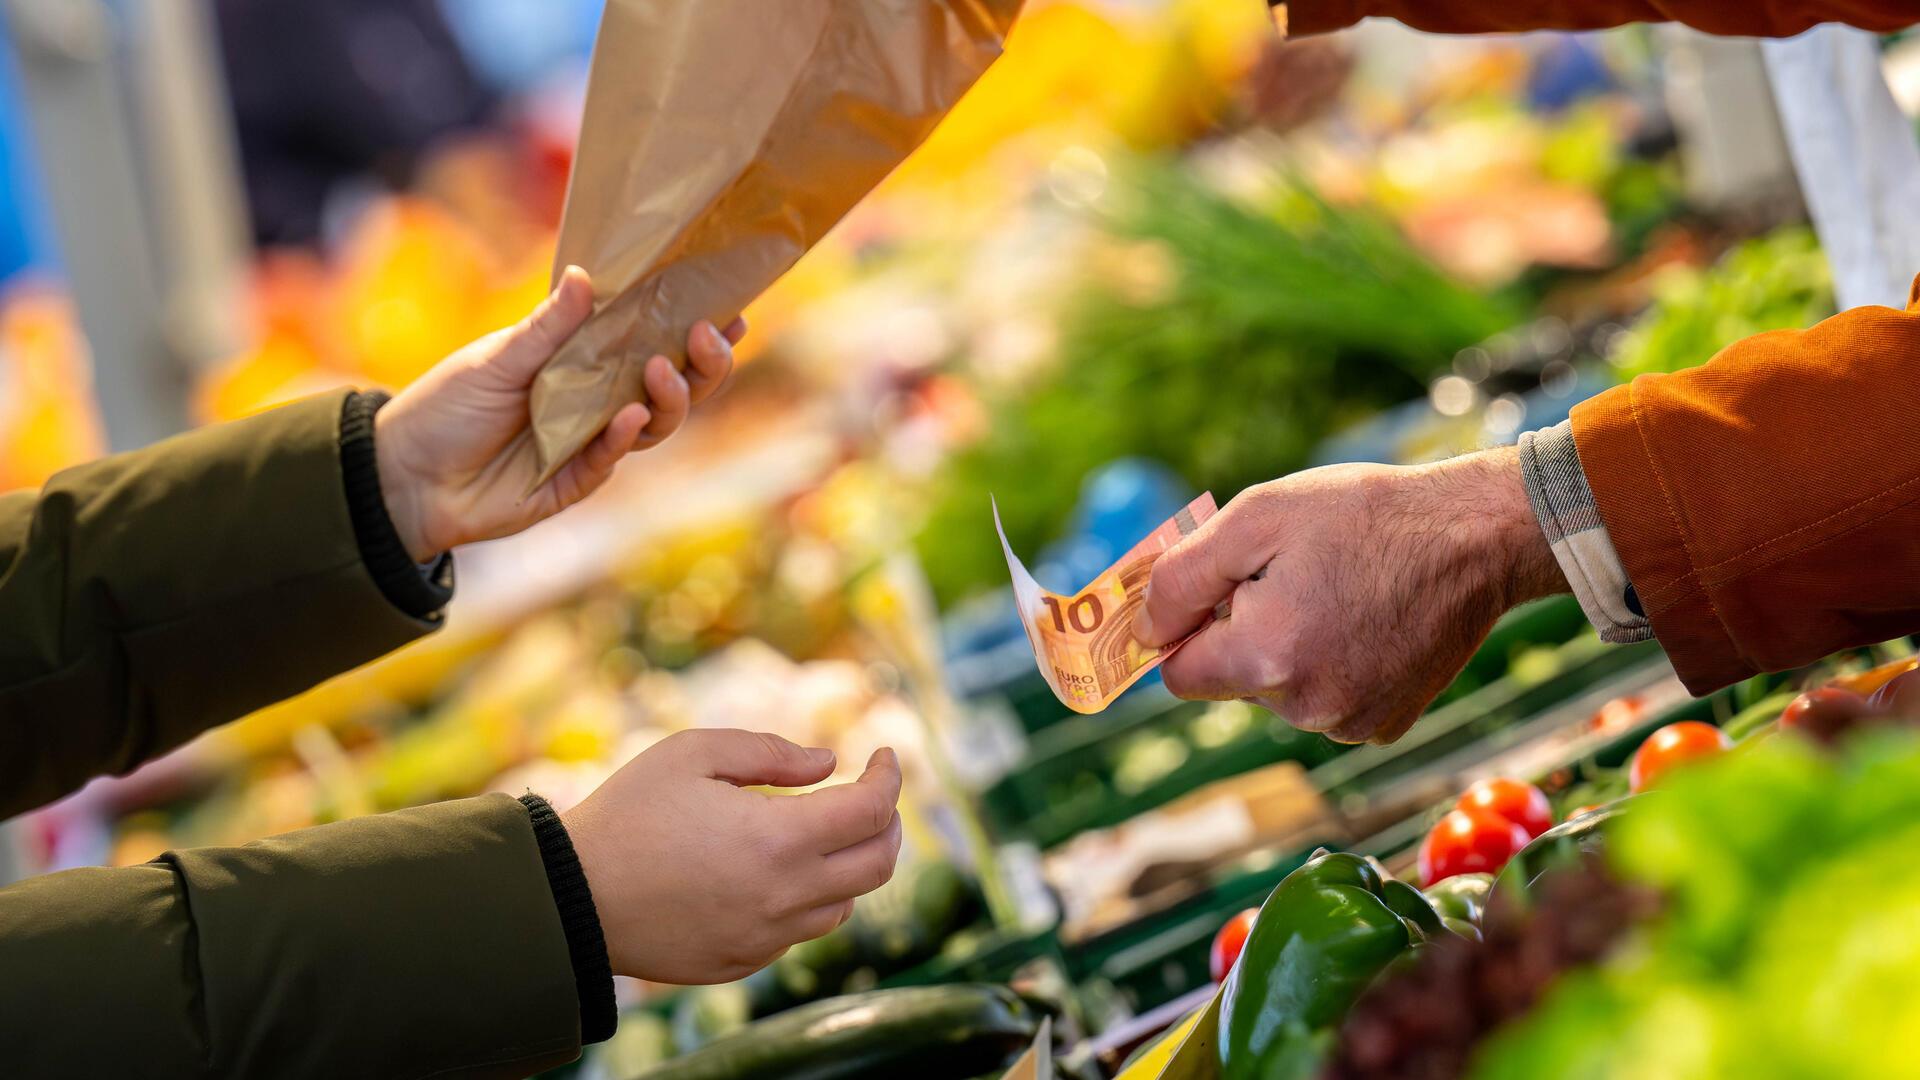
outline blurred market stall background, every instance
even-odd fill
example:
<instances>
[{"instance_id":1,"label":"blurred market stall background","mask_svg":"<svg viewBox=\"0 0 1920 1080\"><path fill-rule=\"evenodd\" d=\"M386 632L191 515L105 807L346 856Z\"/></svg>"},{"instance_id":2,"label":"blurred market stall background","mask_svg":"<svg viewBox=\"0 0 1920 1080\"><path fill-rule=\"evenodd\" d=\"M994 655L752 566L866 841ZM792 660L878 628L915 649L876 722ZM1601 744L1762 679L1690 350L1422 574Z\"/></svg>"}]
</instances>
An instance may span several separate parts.
<instances>
[{"instance_id":1,"label":"blurred market stall background","mask_svg":"<svg viewBox=\"0 0 1920 1080\"><path fill-rule=\"evenodd\" d=\"M1241 705L1179 705L1150 679L1102 717L1066 715L1039 679L1011 607L986 497L1049 588L1075 588L1202 488L1220 496L1312 463L1422 459L1512 440L1630 374L1694 365L1736 336L1814 321L1834 307L1830 272L1806 216L1757 45L1668 29L1444 41L1381 23L1328 39L1282 44L1258 0L1033 0L1001 63L905 167L753 308L738 384L665 448L633 459L592 502L521 536L461 553L461 590L442 633L11 826L11 873L144 860L170 846L239 842L304 825L488 790L539 790L564 807L653 740L684 726L749 726L838 747L845 763L899 745L909 768L907 867L843 932L795 951L751 984L687 994L623 987L633 1017L588 1066L618 1071L789 1004L852 988L973 976L1050 987L1095 1036L1203 988L1212 931L1324 840L1403 859L1444 799L1481 774L1535 775L1576 806L1650 727L1683 714L1725 718L1787 683L1764 681L1691 703L1651 647L1602 649L1569 599L1515 613L1412 737L1392 749L1345 750ZM7 1L0 102L0 489L37 485L62 466L345 384L399 388L462 343L517 318L544 295L598 6L593 0ZM1898 77L1912 56L1896 41L1885 56Z\"/></svg>"}]
</instances>

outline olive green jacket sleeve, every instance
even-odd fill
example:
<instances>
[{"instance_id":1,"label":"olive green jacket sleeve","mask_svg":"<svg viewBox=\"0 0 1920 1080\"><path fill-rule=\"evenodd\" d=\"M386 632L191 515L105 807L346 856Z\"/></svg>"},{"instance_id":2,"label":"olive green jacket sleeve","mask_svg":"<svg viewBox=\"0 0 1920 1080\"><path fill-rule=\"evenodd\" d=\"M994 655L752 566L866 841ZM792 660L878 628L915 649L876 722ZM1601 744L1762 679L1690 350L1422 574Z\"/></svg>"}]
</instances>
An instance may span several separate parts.
<instances>
[{"instance_id":1,"label":"olive green jacket sleeve","mask_svg":"<svg viewBox=\"0 0 1920 1080\"><path fill-rule=\"evenodd\" d=\"M520 1077L571 1060L579 1053L579 1003L566 943L525 807L511 797L496 795L324 825L237 848L178 851L139 867L63 871L0 890L0 1073L24 1077Z\"/></svg>"},{"instance_id":2,"label":"olive green jacket sleeve","mask_svg":"<svg viewBox=\"0 0 1920 1080\"><path fill-rule=\"evenodd\" d=\"M433 623L407 617L384 598L362 561L346 501L338 446L344 391L168 440L146 450L108 458L58 474L40 491L0 495L0 819L60 797L99 773L124 772L198 734L380 656L431 629Z\"/></svg>"},{"instance_id":3,"label":"olive green jacket sleeve","mask_svg":"<svg viewBox=\"0 0 1920 1080\"><path fill-rule=\"evenodd\" d=\"M176 851L141 867L68 870L0 890L0 1073L9 1076L326 1077L521 1076L575 1057L581 1044L581 1006L566 934L527 807L497 795L333 824L237 848ZM394 608L363 564L346 497L339 446L344 394L334 394L64 472L39 491L0 496L0 819L67 793L98 773L123 771L203 731L383 654L433 627Z\"/></svg>"}]
</instances>

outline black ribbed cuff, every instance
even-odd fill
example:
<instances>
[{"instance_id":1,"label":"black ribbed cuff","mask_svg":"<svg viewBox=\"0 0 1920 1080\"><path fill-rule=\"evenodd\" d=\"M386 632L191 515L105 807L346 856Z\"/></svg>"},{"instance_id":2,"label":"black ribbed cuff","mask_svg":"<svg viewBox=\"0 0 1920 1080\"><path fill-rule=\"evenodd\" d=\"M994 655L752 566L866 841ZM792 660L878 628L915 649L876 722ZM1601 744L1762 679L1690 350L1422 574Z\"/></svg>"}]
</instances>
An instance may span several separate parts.
<instances>
[{"instance_id":1,"label":"black ribbed cuff","mask_svg":"<svg viewBox=\"0 0 1920 1080\"><path fill-rule=\"evenodd\" d=\"M378 391L348 394L343 405L340 428L340 451L344 485L351 518L362 559L383 595L406 615L423 620L436 620L451 598L453 590L452 556L443 554L431 567L424 569L413 561L391 520L380 485L375 446L374 414L390 400L387 394Z\"/></svg>"},{"instance_id":2,"label":"black ribbed cuff","mask_svg":"<svg viewBox=\"0 0 1920 1080\"><path fill-rule=\"evenodd\" d=\"M589 885L562 820L545 799L532 793L519 797L529 812L550 888L565 932L580 1006L583 1045L610 1039L618 1025L610 961Z\"/></svg>"}]
</instances>

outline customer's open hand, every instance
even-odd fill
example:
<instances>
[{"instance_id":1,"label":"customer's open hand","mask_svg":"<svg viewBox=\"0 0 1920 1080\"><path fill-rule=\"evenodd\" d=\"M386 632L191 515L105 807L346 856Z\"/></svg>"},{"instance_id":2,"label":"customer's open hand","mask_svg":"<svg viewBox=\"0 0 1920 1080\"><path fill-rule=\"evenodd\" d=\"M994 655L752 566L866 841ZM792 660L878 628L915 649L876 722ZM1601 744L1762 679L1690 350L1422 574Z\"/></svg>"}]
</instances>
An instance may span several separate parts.
<instances>
[{"instance_id":1,"label":"customer's open hand","mask_svg":"<svg viewBox=\"0 0 1920 1080\"><path fill-rule=\"evenodd\" d=\"M539 471L530 425L528 399L535 375L588 318L594 299L586 272L569 267L552 295L521 323L482 338L446 359L405 389L378 414L375 441L382 492L399 535L415 559L424 562L457 545L513 534L583 499L605 482L622 456L662 442L682 425L690 410L724 384L733 366L732 346L745 334L745 323L737 320L723 334L704 321L692 329L688 344L689 367L683 375L665 356L653 356L645 369L646 404L631 402L615 414L601 434L545 484L527 494Z\"/></svg>"},{"instance_id":2,"label":"customer's open hand","mask_svg":"<svg viewBox=\"0 0 1920 1080\"><path fill-rule=\"evenodd\" d=\"M775 795L745 789L760 785L795 787L818 783L834 771L831 751L806 749L773 735L735 730L697 730L672 735L633 760L563 818L590 885L614 972L664 983L695 984L733 981L765 966L791 946L834 930L850 916L855 899L891 879L902 840L896 808L903 778L893 750L877 751L857 781L797 795Z\"/></svg>"},{"instance_id":3,"label":"customer's open hand","mask_svg":"<svg viewBox=\"0 0 1920 1080\"><path fill-rule=\"evenodd\" d=\"M1274 710L1293 725L1346 742L1389 742L1400 737L1459 672L1499 615L1521 601L1566 590L1566 584L1525 495L1516 451L1507 448L1412 468L1349 464L1311 470L1247 490L1191 536L1163 555L1154 568L1138 635L1152 645L1172 642L1200 630L1163 668L1166 686L1181 698L1248 699ZM1229 617L1208 622L1222 601L1231 601Z\"/></svg>"}]
</instances>

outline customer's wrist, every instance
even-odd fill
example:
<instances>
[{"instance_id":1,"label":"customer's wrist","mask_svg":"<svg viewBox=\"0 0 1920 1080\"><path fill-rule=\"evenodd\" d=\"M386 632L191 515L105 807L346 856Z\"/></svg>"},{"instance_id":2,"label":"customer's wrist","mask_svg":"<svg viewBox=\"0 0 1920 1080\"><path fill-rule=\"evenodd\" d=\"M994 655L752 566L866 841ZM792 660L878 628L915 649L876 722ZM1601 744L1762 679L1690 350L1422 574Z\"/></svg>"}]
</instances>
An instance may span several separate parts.
<instances>
[{"instance_id":1,"label":"customer's wrist","mask_svg":"<svg viewBox=\"0 0 1920 1080\"><path fill-rule=\"evenodd\" d=\"M381 491L391 521L409 555L417 563L426 564L452 547L429 536L426 487L420 471L408 463L403 435L393 427L405 414L388 406L375 415L375 433L376 461Z\"/></svg>"},{"instance_id":2,"label":"customer's wrist","mask_svg":"<svg viewBox=\"0 0 1920 1080\"><path fill-rule=\"evenodd\" d=\"M580 1004L583 1042L592 1043L610 1038L617 1024L609 950L577 841L562 819L542 797L529 793L519 799L527 808L568 947Z\"/></svg>"},{"instance_id":3,"label":"customer's wrist","mask_svg":"<svg viewBox=\"0 0 1920 1080\"><path fill-rule=\"evenodd\" d=\"M387 399L383 393L347 393L341 408L339 451L344 495L355 539L368 573L389 601L412 618L437 621L452 595L451 559L443 558L423 571L422 561L409 549L395 521L383 488L377 430Z\"/></svg>"}]
</instances>

